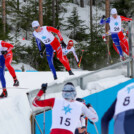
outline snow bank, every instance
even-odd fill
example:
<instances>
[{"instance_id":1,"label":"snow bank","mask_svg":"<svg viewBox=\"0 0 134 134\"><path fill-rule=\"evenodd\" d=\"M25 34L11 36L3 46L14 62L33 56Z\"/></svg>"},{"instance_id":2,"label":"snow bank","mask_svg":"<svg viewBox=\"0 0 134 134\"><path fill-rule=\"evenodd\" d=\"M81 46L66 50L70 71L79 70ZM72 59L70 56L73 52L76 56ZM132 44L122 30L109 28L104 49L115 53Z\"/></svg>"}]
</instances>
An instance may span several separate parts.
<instances>
[{"instance_id":1,"label":"snow bank","mask_svg":"<svg viewBox=\"0 0 134 134\"><path fill-rule=\"evenodd\" d=\"M13 89L9 91L9 94L8 98L0 100L0 133L3 134L29 134L31 133L31 129L30 118L31 112L29 104L26 93L25 91L15 90L13 90Z\"/></svg>"},{"instance_id":2,"label":"snow bank","mask_svg":"<svg viewBox=\"0 0 134 134\"><path fill-rule=\"evenodd\" d=\"M8 94L9 96L5 99L0 100L0 109L1 107L0 114L0 133L3 134L10 134L12 131L12 134L30 134L31 132L30 116L32 111L30 107L28 99L26 93L34 89L40 89L40 85L47 82L49 86L50 85L55 82L57 83L61 83L71 78L74 78L84 74L90 73L91 72L87 71L77 70L79 71L74 71L75 76L70 76L69 77L68 72L57 72L58 78L58 80L54 81L53 78L52 74L50 71L46 72L17 72L17 76L20 82L20 87L13 87L13 80L9 72L6 72L5 74L7 85ZM117 69L113 70L109 70L101 72L96 74L96 79L87 83L86 90L82 90L79 86L76 87L77 93L77 97L85 97L96 92L103 90L116 85L125 81L130 80L122 74L125 74L124 69L120 69L120 71ZM61 92L56 92L58 93L48 93L46 94L46 98L56 97L57 98L61 98Z\"/></svg>"},{"instance_id":3,"label":"snow bank","mask_svg":"<svg viewBox=\"0 0 134 134\"><path fill-rule=\"evenodd\" d=\"M34 68L27 64L21 63L17 63L19 64L12 64L13 68L16 70L20 70L21 71L24 66L24 70L27 71L27 70L36 71Z\"/></svg>"}]
</instances>

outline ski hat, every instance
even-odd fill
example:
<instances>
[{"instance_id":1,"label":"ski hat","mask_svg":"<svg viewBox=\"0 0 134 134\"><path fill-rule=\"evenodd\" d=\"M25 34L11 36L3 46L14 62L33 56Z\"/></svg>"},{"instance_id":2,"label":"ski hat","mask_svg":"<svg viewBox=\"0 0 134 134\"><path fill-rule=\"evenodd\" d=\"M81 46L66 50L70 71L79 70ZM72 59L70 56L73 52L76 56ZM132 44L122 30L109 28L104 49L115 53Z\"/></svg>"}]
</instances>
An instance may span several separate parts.
<instances>
[{"instance_id":1,"label":"ski hat","mask_svg":"<svg viewBox=\"0 0 134 134\"><path fill-rule=\"evenodd\" d=\"M68 49L72 49L70 48L73 47L73 40L69 40L68 45Z\"/></svg>"},{"instance_id":2,"label":"ski hat","mask_svg":"<svg viewBox=\"0 0 134 134\"><path fill-rule=\"evenodd\" d=\"M33 29L35 27L40 26L39 22L37 21L33 21L32 24Z\"/></svg>"},{"instance_id":3,"label":"ski hat","mask_svg":"<svg viewBox=\"0 0 134 134\"><path fill-rule=\"evenodd\" d=\"M117 12L116 8L112 8L111 11L111 15L116 14L117 14Z\"/></svg>"},{"instance_id":4,"label":"ski hat","mask_svg":"<svg viewBox=\"0 0 134 134\"><path fill-rule=\"evenodd\" d=\"M76 90L73 84L74 83L69 82L65 84L62 90L62 95L64 99L70 100L74 100L76 96L77 92L76 94Z\"/></svg>"}]
</instances>

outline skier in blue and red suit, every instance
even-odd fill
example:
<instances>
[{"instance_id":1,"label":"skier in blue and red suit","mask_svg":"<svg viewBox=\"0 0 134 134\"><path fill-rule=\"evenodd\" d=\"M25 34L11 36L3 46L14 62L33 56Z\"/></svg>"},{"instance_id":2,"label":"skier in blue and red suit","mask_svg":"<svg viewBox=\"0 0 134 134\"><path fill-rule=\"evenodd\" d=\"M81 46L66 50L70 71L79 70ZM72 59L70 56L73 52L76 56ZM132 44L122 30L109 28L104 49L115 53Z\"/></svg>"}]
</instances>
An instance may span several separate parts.
<instances>
[{"instance_id":1,"label":"skier in blue and red suit","mask_svg":"<svg viewBox=\"0 0 134 134\"><path fill-rule=\"evenodd\" d=\"M41 46L41 40L43 44L45 44L47 60L50 68L53 74L54 79L55 79L56 81L57 77L54 65L53 64L53 55L54 49L57 55L57 57L64 66L68 72L70 76L71 75L74 75L72 71L71 70L68 60L69 59L65 59L62 51L62 48L63 47L66 47L66 44L65 44L61 35L60 31L52 27L48 26L43 26L41 27L38 21L33 21L32 24L32 26L34 29L33 35L36 39L37 45L39 49L40 53L40 56L43 57L43 54ZM61 42L57 41L59 40L55 37L54 36L51 32L56 33L58 36ZM60 43L62 44L62 47L61 47Z\"/></svg>"},{"instance_id":2,"label":"skier in blue and red suit","mask_svg":"<svg viewBox=\"0 0 134 134\"><path fill-rule=\"evenodd\" d=\"M122 61L126 59L124 57L123 54L123 50L128 56L129 54L129 49L128 42L124 35L123 34L121 26L121 22L124 21L132 21L132 19L131 18L127 18L123 16L119 16L117 13L117 11L114 7L111 11L111 17L107 18L104 15L100 21L101 26L102 25L108 23L109 23L111 35L114 45L115 44L114 48L115 46L120 56L120 60Z\"/></svg>"}]
</instances>

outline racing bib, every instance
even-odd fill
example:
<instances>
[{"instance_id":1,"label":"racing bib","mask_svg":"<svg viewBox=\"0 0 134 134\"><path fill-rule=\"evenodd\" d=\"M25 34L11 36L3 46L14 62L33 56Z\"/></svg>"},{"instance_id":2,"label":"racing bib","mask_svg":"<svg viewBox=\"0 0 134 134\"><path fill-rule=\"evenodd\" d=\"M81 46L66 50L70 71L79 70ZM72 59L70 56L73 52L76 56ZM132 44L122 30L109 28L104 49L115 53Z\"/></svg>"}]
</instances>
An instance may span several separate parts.
<instances>
[{"instance_id":1,"label":"racing bib","mask_svg":"<svg viewBox=\"0 0 134 134\"><path fill-rule=\"evenodd\" d=\"M118 92L116 105L115 110L115 116L122 112L124 112L128 110L134 109L134 84L133 83L129 85L124 88Z\"/></svg>"},{"instance_id":2,"label":"racing bib","mask_svg":"<svg viewBox=\"0 0 134 134\"><path fill-rule=\"evenodd\" d=\"M52 128L50 129L56 129L60 128L61 129L65 129L70 131L74 133L75 129L77 126L79 119L80 121L80 116L82 112L82 105L79 103L75 101L76 102L69 102L63 99L55 99L54 108L53 106L52 113Z\"/></svg>"},{"instance_id":3,"label":"racing bib","mask_svg":"<svg viewBox=\"0 0 134 134\"><path fill-rule=\"evenodd\" d=\"M47 31L47 30L46 26L40 28L42 28L42 31L37 33L36 31L33 32L34 36L39 39L45 44L50 44L54 39L54 37L52 33Z\"/></svg>"},{"instance_id":4,"label":"racing bib","mask_svg":"<svg viewBox=\"0 0 134 134\"><path fill-rule=\"evenodd\" d=\"M121 31L121 17L119 16L118 15L116 19L115 19L112 17L110 17L110 23L109 26L110 24L110 29L111 33L117 33Z\"/></svg>"}]
</instances>

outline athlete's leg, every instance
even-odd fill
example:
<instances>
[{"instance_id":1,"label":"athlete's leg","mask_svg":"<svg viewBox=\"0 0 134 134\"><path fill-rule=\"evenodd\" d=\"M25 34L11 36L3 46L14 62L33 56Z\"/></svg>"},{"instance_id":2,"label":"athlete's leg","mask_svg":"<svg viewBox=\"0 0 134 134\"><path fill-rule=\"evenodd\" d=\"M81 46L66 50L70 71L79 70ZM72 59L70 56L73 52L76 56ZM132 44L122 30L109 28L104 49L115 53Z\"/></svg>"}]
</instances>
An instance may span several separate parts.
<instances>
[{"instance_id":1,"label":"athlete's leg","mask_svg":"<svg viewBox=\"0 0 134 134\"><path fill-rule=\"evenodd\" d=\"M5 60L3 55L1 55L0 58L0 79L2 86L3 89L6 89L6 83L4 75L5 67Z\"/></svg>"},{"instance_id":2,"label":"athlete's leg","mask_svg":"<svg viewBox=\"0 0 134 134\"><path fill-rule=\"evenodd\" d=\"M5 60L3 55L1 55L0 58L0 79L2 86L3 91L0 95L0 98L8 97L7 96L6 83L4 75L5 67Z\"/></svg>"},{"instance_id":3,"label":"athlete's leg","mask_svg":"<svg viewBox=\"0 0 134 134\"><path fill-rule=\"evenodd\" d=\"M128 42L124 35L123 36L123 32L122 31L118 33L119 38L122 49L128 56L129 54L129 47Z\"/></svg>"},{"instance_id":4,"label":"athlete's leg","mask_svg":"<svg viewBox=\"0 0 134 134\"><path fill-rule=\"evenodd\" d=\"M13 54L14 53L10 52L8 53L4 56L5 58L5 64L7 68L9 71L9 72L13 78L14 82L13 86L19 86L19 82L16 76L15 70L14 69L11 65L12 60L13 56Z\"/></svg>"},{"instance_id":5,"label":"athlete's leg","mask_svg":"<svg viewBox=\"0 0 134 134\"><path fill-rule=\"evenodd\" d=\"M124 123L125 134L133 134L134 132L134 110L129 110L125 112L125 116Z\"/></svg>"},{"instance_id":6,"label":"athlete's leg","mask_svg":"<svg viewBox=\"0 0 134 134\"><path fill-rule=\"evenodd\" d=\"M64 55L64 59L68 62L69 65L69 63L68 59L66 55Z\"/></svg>"},{"instance_id":7,"label":"athlete's leg","mask_svg":"<svg viewBox=\"0 0 134 134\"><path fill-rule=\"evenodd\" d=\"M120 113L122 114L117 115L116 120L115 118L114 129L114 134L125 134L124 129L124 122L125 112Z\"/></svg>"},{"instance_id":8,"label":"athlete's leg","mask_svg":"<svg viewBox=\"0 0 134 134\"><path fill-rule=\"evenodd\" d=\"M46 48L46 55L49 66L53 74L54 79L57 79L56 71L53 63L53 53L54 51L51 45L47 45L45 46Z\"/></svg>"},{"instance_id":9,"label":"athlete's leg","mask_svg":"<svg viewBox=\"0 0 134 134\"><path fill-rule=\"evenodd\" d=\"M13 55L11 51L10 53L6 54L5 57L5 64L7 68L9 71L9 72L13 78L14 80L16 78L16 74L14 69L11 65Z\"/></svg>"},{"instance_id":10,"label":"athlete's leg","mask_svg":"<svg viewBox=\"0 0 134 134\"><path fill-rule=\"evenodd\" d=\"M115 43L113 43L113 47L118 54L119 54L119 52L116 46L115 47Z\"/></svg>"},{"instance_id":11,"label":"athlete's leg","mask_svg":"<svg viewBox=\"0 0 134 134\"><path fill-rule=\"evenodd\" d=\"M53 48L56 52L57 53L57 57L64 66L65 67L67 71L68 71L72 70L70 68L69 62L64 59L62 49L60 44L57 38L55 38L53 42L51 44Z\"/></svg>"},{"instance_id":12,"label":"athlete's leg","mask_svg":"<svg viewBox=\"0 0 134 134\"><path fill-rule=\"evenodd\" d=\"M111 35L113 42L114 44L115 42L115 45L117 48L119 52L119 55L123 57L123 55L122 48L121 48L119 39L118 34L111 34Z\"/></svg>"}]
</instances>

